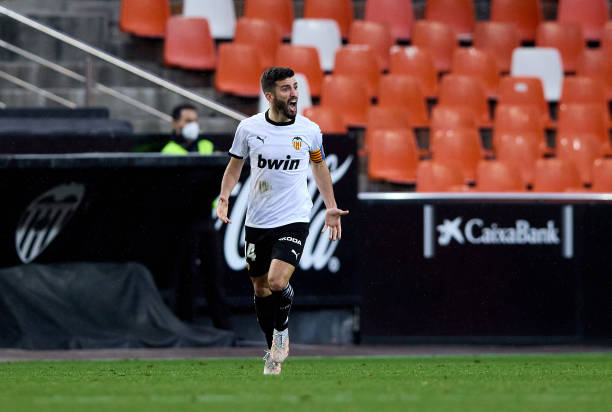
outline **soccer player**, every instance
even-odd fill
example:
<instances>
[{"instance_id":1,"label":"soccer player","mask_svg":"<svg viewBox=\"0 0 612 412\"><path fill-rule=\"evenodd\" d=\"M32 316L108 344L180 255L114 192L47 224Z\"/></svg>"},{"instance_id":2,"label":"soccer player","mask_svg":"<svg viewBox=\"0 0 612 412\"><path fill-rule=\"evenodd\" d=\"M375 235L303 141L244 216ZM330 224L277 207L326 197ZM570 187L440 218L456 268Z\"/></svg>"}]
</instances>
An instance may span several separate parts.
<instances>
[{"instance_id":1,"label":"soccer player","mask_svg":"<svg viewBox=\"0 0 612 412\"><path fill-rule=\"evenodd\" d=\"M349 213L338 208L334 196L331 177L325 159L320 128L313 122L297 113L298 89L293 70L289 68L272 67L265 70L261 78L262 89L269 104L268 110L241 121L237 128L232 146L229 151L230 159L222 180L217 212L218 219L226 223L232 223L228 217L228 199L239 178L246 156L250 159L251 178L245 227L245 252L248 271L254 288L256 313L259 324L266 337L268 348L265 358L264 374L280 375L281 365L289 353L288 315L293 301L294 293L289 281L300 260L309 229L310 214L313 204L307 188L308 167L310 163L314 178L326 207L325 223L322 232L329 228L329 238L334 241L341 238L341 216Z\"/></svg>"}]
</instances>

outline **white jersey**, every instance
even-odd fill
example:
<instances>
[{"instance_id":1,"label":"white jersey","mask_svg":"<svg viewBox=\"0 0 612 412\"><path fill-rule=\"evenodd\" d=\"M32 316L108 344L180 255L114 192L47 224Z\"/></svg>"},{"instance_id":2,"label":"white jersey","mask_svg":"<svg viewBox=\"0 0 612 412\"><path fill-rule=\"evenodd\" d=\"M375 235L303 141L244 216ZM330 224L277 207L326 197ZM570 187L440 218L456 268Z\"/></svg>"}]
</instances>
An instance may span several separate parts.
<instances>
[{"instance_id":1,"label":"white jersey","mask_svg":"<svg viewBox=\"0 0 612 412\"><path fill-rule=\"evenodd\" d=\"M298 114L291 123L276 123L269 119L267 113L257 114L240 122L235 134L234 140L229 152L232 157L243 158L249 156L251 172L246 225L255 228L272 228L296 222L309 222L313 204L307 188L307 180L309 169L309 161L318 162L323 160L322 134L317 124Z\"/></svg>"}]
</instances>

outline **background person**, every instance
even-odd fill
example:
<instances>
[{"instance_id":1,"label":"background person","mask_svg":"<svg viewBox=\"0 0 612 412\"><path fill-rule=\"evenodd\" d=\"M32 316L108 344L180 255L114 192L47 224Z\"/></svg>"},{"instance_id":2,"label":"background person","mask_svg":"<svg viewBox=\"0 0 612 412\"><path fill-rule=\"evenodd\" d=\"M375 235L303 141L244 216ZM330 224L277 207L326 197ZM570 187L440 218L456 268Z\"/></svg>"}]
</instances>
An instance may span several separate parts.
<instances>
[{"instance_id":1,"label":"background person","mask_svg":"<svg viewBox=\"0 0 612 412\"><path fill-rule=\"evenodd\" d=\"M201 211L180 231L171 278L175 292L171 306L179 318L192 323L195 319L195 301L198 290L202 290L207 303L213 326L219 329L232 330L231 312L226 300L221 278L222 270L220 266L218 256L223 253L219 246L218 233L214 228L214 222L206 211ZM197 152L201 154L211 154L213 150L213 144L207 139L198 139L200 131L198 123L198 114L196 108L190 104L182 104L175 107L172 112L173 119L171 140L164 147L161 152L165 154L182 155L192 152Z\"/></svg>"},{"instance_id":2,"label":"background person","mask_svg":"<svg viewBox=\"0 0 612 412\"><path fill-rule=\"evenodd\" d=\"M196 152L206 155L213 153L213 143L206 139L198 139L200 132L198 121L198 114L195 106L187 103L176 106L172 111L172 119L173 117L172 128L173 128L170 140L160 152L164 154L176 155L185 154L189 152Z\"/></svg>"}]
</instances>

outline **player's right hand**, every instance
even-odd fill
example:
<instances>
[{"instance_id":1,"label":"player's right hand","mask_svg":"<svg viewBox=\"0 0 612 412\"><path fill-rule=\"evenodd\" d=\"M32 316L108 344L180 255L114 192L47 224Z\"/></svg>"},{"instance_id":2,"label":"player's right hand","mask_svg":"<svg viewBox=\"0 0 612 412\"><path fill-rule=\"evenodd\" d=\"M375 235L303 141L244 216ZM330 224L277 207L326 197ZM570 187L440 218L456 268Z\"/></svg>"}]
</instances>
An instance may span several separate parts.
<instances>
[{"instance_id":1,"label":"player's right hand","mask_svg":"<svg viewBox=\"0 0 612 412\"><path fill-rule=\"evenodd\" d=\"M229 203L227 198L220 196L219 199L216 212L218 218L223 222L229 224L231 224L231 220L227 217L228 211L228 207Z\"/></svg>"}]
</instances>

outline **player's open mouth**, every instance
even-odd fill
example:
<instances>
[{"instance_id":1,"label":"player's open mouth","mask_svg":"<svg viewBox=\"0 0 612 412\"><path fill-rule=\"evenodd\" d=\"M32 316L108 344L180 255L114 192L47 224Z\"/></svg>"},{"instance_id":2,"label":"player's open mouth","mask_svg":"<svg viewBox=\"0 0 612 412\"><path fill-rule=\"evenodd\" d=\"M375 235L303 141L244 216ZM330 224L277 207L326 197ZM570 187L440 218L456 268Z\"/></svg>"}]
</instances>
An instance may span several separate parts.
<instances>
[{"instance_id":1,"label":"player's open mouth","mask_svg":"<svg viewBox=\"0 0 612 412\"><path fill-rule=\"evenodd\" d=\"M297 108L297 99L293 100L290 100L288 103L289 108L293 110L296 110Z\"/></svg>"}]
</instances>

